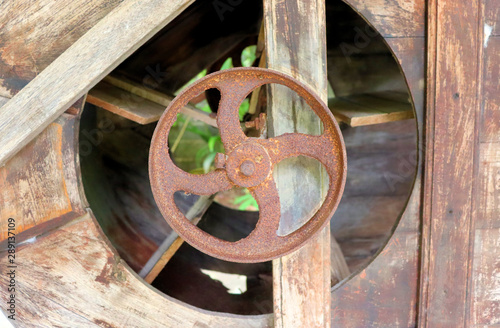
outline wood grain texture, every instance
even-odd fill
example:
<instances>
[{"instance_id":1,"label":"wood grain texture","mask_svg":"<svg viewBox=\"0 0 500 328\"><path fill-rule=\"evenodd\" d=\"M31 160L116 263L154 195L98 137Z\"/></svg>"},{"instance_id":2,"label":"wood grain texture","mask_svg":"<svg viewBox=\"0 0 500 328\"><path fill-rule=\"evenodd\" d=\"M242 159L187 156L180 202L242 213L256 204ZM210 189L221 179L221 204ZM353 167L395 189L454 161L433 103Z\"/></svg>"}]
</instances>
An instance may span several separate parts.
<instances>
[{"instance_id":1,"label":"wood grain texture","mask_svg":"<svg viewBox=\"0 0 500 328\"><path fill-rule=\"evenodd\" d=\"M326 101L327 94L325 6L324 1L309 0L305 1L289 1L265 0L264 5L264 19L266 39L266 59L269 68L283 72L296 78L313 89ZM330 288L331 284L330 233L329 226L312 239L298 251L273 261L273 282L275 327L330 327ZM282 216L279 231L286 233L293 231L309 219L325 195L328 183L326 173L318 162L295 158L286 162L278 163L273 172L280 196ZM296 94L281 86L271 85L268 89L268 133L269 137L281 135L286 132L299 132L320 135L322 127L319 119L301 100Z\"/></svg>"},{"instance_id":2,"label":"wood grain texture","mask_svg":"<svg viewBox=\"0 0 500 328\"><path fill-rule=\"evenodd\" d=\"M7 103L10 99L11 98L5 97L0 96L0 108Z\"/></svg>"},{"instance_id":3,"label":"wood grain texture","mask_svg":"<svg viewBox=\"0 0 500 328\"><path fill-rule=\"evenodd\" d=\"M485 23L484 28L491 28L491 36L500 36L500 23L498 18L500 14L500 3L495 0L483 0L485 17L484 22Z\"/></svg>"},{"instance_id":4,"label":"wood grain texture","mask_svg":"<svg viewBox=\"0 0 500 328\"><path fill-rule=\"evenodd\" d=\"M479 192L477 209L478 207L478 214L475 225L477 229L493 229L500 228L500 143L482 143L480 146L480 159L478 176L477 181L478 185L477 189Z\"/></svg>"},{"instance_id":5,"label":"wood grain texture","mask_svg":"<svg viewBox=\"0 0 500 328\"><path fill-rule=\"evenodd\" d=\"M477 155L478 135L477 125L480 109L478 94L481 84L478 80L481 65L479 60L482 48L482 29L479 31L480 13L480 1L458 2L443 0L429 0L428 71L426 169L424 198L422 268L419 322L419 327L456 327L469 325L469 287L471 283L469 279L472 264L473 232L475 214L473 197Z\"/></svg>"},{"instance_id":6,"label":"wood grain texture","mask_svg":"<svg viewBox=\"0 0 500 328\"><path fill-rule=\"evenodd\" d=\"M500 318L500 228L495 229L476 229L474 237L474 261L472 275L472 289L473 295L470 309L472 313L471 326L476 327L493 327L498 326Z\"/></svg>"},{"instance_id":7,"label":"wood grain texture","mask_svg":"<svg viewBox=\"0 0 500 328\"><path fill-rule=\"evenodd\" d=\"M162 112L165 110L174 98L156 90L151 89L140 84L124 78L118 78L111 76L104 77L104 82L130 93L121 95L119 97L129 100L127 107L132 111L136 112L142 105L144 103L154 106L147 101L150 101L163 107ZM216 120L208 114L189 104L181 109L181 113L212 126L217 127Z\"/></svg>"},{"instance_id":8,"label":"wood grain texture","mask_svg":"<svg viewBox=\"0 0 500 328\"><path fill-rule=\"evenodd\" d=\"M473 204L475 218L471 235L474 239L471 252L472 260L468 295L469 313L468 323L475 327L494 327L500 323L500 209L500 92L499 84L500 72L500 42L498 18L500 13L500 5L498 1L482 0L480 10L479 35L477 42L480 43L479 59L480 71L478 83L480 86L478 96L481 106L481 112L478 124L478 138L480 143L477 148L476 178L474 194L475 198Z\"/></svg>"},{"instance_id":9,"label":"wood grain texture","mask_svg":"<svg viewBox=\"0 0 500 328\"><path fill-rule=\"evenodd\" d=\"M193 0L176 0L167 2L158 0L138 0L125 2L118 6L69 48L6 104L0 113L0 138L3 142L0 146L0 165L4 164L7 159L11 157L31 140L72 104L128 56L187 7ZM21 112L19 108L26 109Z\"/></svg>"},{"instance_id":10,"label":"wood grain texture","mask_svg":"<svg viewBox=\"0 0 500 328\"><path fill-rule=\"evenodd\" d=\"M81 117L79 140L80 162L83 186L85 190L85 196L102 229L120 256L134 271L139 272L158 247L172 231L157 208L150 186L148 176L148 155L151 137L154 129L153 125L143 126L91 105L87 105Z\"/></svg>"},{"instance_id":11,"label":"wood grain texture","mask_svg":"<svg viewBox=\"0 0 500 328\"><path fill-rule=\"evenodd\" d=\"M30 81L91 28L123 0L94 0L90 1L82 0L68 1L36 0L28 1L3 1L1 5L0 20L0 96L12 97L18 92Z\"/></svg>"},{"instance_id":12,"label":"wood grain texture","mask_svg":"<svg viewBox=\"0 0 500 328\"><path fill-rule=\"evenodd\" d=\"M391 99L391 93L387 92L382 93L355 95L344 97L337 97L330 99L328 105L337 120L346 123L352 127L385 123L389 122L398 121L414 118L414 113L413 108L408 99L407 94L403 93L397 93L396 97Z\"/></svg>"},{"instance_id":13,"label":"wood grain texture","mask_svg":"<svg viewBox=\"0 0 500 328\"><path fill-rule=\"evenodd\" d=\"M387 42L400 65L410 92L412 103L414 107L419 140L417 157L413 154L406 157L401 161L402 167L397 169L388 179L391 185L400 183L400 178L416 177L407 205L395 231L381 251L369 265L350 279L335 287L332 292L332 327L413 327L417 324L418 294L418 281L420 234L421 198L423 166L422 155L425 149L422 142L422 134L425 128L424 123L424 85L425 73L424 69L425 43L423 38L390 38ZM383 206L383 200L380 198L379 205Z\"/></svg>"},{"instance_id":14,"label":"wood grain texture","mask_svg":"<svg viewBox=\"0 0 500 328\"><path fill-rule=\"evenodd\" d=\"M417 280L419 236L416 232L396 232L382 251L369 266L344 284L340 284L332 291L332 327L414 327L417 307Z\"/></svg>"},{"instance_id":15,"label":"wood grain texture","mask_svg":"<svg viewBox=\"0 0 500 328\"><path fill-rule=\"evenodd\" d=\"M101 82L88 92L87 102L116 114L140 124L147 124L158 121L165 109L165 107L152 102L144 98L139 100L136 96L133 101L131 98L131 94L125 91L104 82Z\"/></svg>"},{"instance_id":16,"label":"wood grain texture","mask_svg":"<svg viewBox=\"0 0 500 328\"><path fill-rule=\"evenodd\" d=\"M18 266L23 268L16 275L19 298L25 301L17 303L17 322L23 327L132 327L252 327L271 327L270 316L240 316L221 314L194 309L163 294L145 283L133 273L108 244L91 215L87 214L54 232L37 238L36 242L19 247L16 256ZM5 251L0 251L0 270L6 271ZM8 298L6 289L2 288L0 292L2 299ZM7 282L7 276L3 275L0 279L2 286Z\"/></svg>"},{"instance_id":17,"label":"wood grain texture","mask_svg":"<svg viewBox=\"0 0 500 328\"><path fill-rule=\"evenodd\" d=\"M483 76L484 78L482 104L483 110L481 120L481 142L500 142L500 82L500 36L490 36L487 41L482 42L486 45L484 52L484 59Z\"/></svg>"},{"instance_id":18,"label":"wood grain texture","mask_svg":"<svg viewBox=\"0 0 500 328\"><path fill-rule=\"evenodd\" d=\"M425 35L425 0L398 0L394 1L390 0L376 0L372 1L354 0L344 0L359 13L384 37L413 37L417 36L422 37Z\"/></svg>"},{"instance_id":19,"label":"wood grain texture","mask_svg":"<svg viewBox=\"0 0 500 328\"><path fill-rule=\"evenodd\" d=\"M408 90L409 90L417 121L419 137L420 158L423 158L424 144L424 135L425 113L424 109L425 101L425 89L426 85L425 80L425 57L426 39L418 37L411 38L390 38L386 39L387 44L396 60L398 62L403 73Z\"/></svg>"},{"instance_id":20,"label":"wood grain texture","mask_svg":"<svg viewBox=\"0 0 500 328\"><path fill-rule=\"evenodd\" d=\"M185 241L176 233L172 232L164 241L158 249L148 261L139 274L147 283L152 283L179 249ZM201 196L193 205L185 215L185 217L195 225L199 223L205 213L213 202L214 197L206 196Z\"/></svg>"},{"instance_id":21,"label":"wood grain texture","mask_svg":"<svg viewBox=\"0 0 500 328\"><path fill-rule=\"evenodd\" d=\"M7 238L7 218L15 218L17 227L16 234L21 234L18 241L45 230L52 229L63 221L80 216L86 204L80 200L79 179L79 169L75 161L77 155L74 150L77 119L73 115L64 114L60 118L50 125L34 140L0 169L0 232L0 241ZM26 231L34 228L35 232Z\"/></svg>"}]
</instances>

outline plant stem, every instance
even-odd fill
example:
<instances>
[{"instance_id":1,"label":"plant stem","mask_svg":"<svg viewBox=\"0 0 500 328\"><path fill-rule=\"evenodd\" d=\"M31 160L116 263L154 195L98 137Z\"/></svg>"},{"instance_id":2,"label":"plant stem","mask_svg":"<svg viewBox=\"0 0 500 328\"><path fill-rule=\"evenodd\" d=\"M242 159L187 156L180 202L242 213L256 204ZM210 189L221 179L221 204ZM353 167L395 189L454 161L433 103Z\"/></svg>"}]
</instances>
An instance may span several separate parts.
<instances>
[{"instance_id":1,"label":"plant stem","mask_svg":"<svg viewBox=\"0 0 500 328\"><path fill-rule=\"evenodd\" d=\"M191 119L191 118L189 115L184 123L179 134L176 139L171 149L172 153L176 153L175 152L179 144L181 139L184 134Z\"/></svg>"}]
</instances>

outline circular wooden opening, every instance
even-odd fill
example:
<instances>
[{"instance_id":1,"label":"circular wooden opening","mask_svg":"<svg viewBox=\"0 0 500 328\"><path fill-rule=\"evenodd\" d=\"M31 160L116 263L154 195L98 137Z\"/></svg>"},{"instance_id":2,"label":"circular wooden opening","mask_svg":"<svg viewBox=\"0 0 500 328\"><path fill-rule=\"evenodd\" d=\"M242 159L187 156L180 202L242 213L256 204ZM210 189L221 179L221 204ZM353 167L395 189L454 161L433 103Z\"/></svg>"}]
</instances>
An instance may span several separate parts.
<instances>
[{"instance_id":1,"label":"circular wooden opening","mask_svg":"<svg viewBox=\"0 0 500 328\"><path fill-rule=\"evenodd\" d=\"M118 92L121 108L113 113L88 103L82 115L80 131L80 159L85 192L91 207L103 230L122 258L142 277L151 280L151 270L160 258L167 259L165 267L157 273L152 285L168 295L203 309L240 314L272 313L272 263L240 264L221 261L201 253L179 239L161 216L152 196L148 174L148 151L156 122L124 114L123 109L165 108L162 102L202 72L224 68L230 58L233 65L244 64L245 52L256 53L262 13L260 2L243 2L221 20L211 3L198 1L122 64L99 86ZM331 232L334 239L332 253L344 260L351 275L366 266L386 243L406 205L414 180L417 156L417 134L413 108L406 82L398 64L383 38L350 7L340 0L327 2L328 75L331 88L329 106L340 121L348 155L348 175L344 196L331 222ZM232 241L249 234L258 219L257 209L243 189L234 193L219 195L199 219L199 228ZM189 170L210 170L212 163L209 159L217 144L217 129L198 120L199 116L186 115L181 119L171 142L171 148L177 143L177 164ZM196 216L205 203L198 196L177 193L176 204L183 212ZM200 111L214 110L216 94L208 94L197 103ZM149 98L137 91L147 88L160 98ZM333 286L350 273L345 272L331 281ZM196 156L204 147L208 150L198 164ZM265 112L265 94L256 100ZM255 119L247 112L241 116L242 121ZM207 134L195 132L205 129Z\"/></svg>"}]
</instances>

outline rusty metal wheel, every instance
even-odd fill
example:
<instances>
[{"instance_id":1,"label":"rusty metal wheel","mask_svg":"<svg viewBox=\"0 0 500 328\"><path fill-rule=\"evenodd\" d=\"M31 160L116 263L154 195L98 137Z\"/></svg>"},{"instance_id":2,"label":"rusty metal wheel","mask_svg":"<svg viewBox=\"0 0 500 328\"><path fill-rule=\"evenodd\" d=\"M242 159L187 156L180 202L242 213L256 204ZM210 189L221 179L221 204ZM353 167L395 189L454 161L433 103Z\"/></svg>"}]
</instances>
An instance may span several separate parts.
<instances>
[{"instance_id":1,"label":"rusty metal wheel","mask_svg":"<svg viewBox=\"0 0 500 328\"><path fill-rule=\"evenodd\" d=\"M170 105L160 120L153 137L149 161L150 179L155 199L165 219L183 239L199 250L223 260L238 262L262 262L282 256L300 247L327 223L337 207L343 192L346 176L346 156L345 147L339 127L329 109L314 93L301 83L281 73L266 69L254 68L237 68L214 73L202 79L178 95ZM227 155L217 154L217 170L203 175L195 175L184 172L174 164L169 154L168 141L168 134L182 107L201 93L212 88L218 89L222 96L219 106L217 122ZM243 133L238 117L238 107L254 88L271 83L283 84L301 96L323 122L324 130L323 135L315 136L296 133L283 135L269 139L249 138ZM174 192L181 191L202 195L209 195L236 187L247 187L259 205L260 210L259 221L254 231L247 237L236 242L228 242L212 236L196 227L179 211L174 201ZM329 189L323 204L307 223L297 230L285 236L278 236L277 231L281 216L278 192L272 173L274 165L287 158L301 155L314 158L323 164L329 176Z\"/></svg>"}]
</instances>

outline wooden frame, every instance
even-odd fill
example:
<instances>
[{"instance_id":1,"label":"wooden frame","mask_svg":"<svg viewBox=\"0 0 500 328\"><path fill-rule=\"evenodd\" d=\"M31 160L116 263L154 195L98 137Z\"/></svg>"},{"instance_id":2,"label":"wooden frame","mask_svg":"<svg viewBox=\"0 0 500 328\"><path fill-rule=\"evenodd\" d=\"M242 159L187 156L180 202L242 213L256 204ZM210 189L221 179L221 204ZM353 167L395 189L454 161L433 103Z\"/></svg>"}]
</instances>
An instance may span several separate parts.
<instances>
[{"instance_id":1,"label":"wooden frame","mask_svg":"<svg viewBox=\"0 0 500 328\"><path fill-rule=\"evenodd\" d=\"M500 168L499 97L500 28L497 23L500 4L492 0L476 0L465 3L448 0L379 1L345 0L381 33L400 64L412 96L419 135L419 157L413 162L417 167L415 183L406 208L391 238L370 265L332 290L330 311L318 311L317 316L323 324L342 327L377 326L423 327L492 326L500 319L499 300L495 296L500 287L495 277L500 267L498 252L500 200L498 174ZM20 321L26 325L60 325L71 321L75 326L124 326L271 327L273 316L239 316L211 313L190 307L163 295L143 283L115 253L96 223L85 199L79 179L76 131L83 100L77 101L67 113L52 121L131 51L153 33L153 28L138 35L82 83L76 84L85 70L77 70L62 80L75 82L70 94L60 98L61 91L39 105L31 94L51 89L42 83L54 78L50 73L40 74L38 80L39 90L28 87L0 111L1 135L14 142L0 149L2 159L9 157L39 131L44 131L0 168L0 201L5 205L0 213L0 258L6 254L5 223L9 217L23 214L18 224L19 262L27 269L18 276L23 293L38 296L18 305L24 316ZM18 117L23 114L18 107L35 103L30 109L47 108L52 112L40 120L41 125L30 129L18 143L12 133L19 124L10 118L9 129L3 129L6 116ZM166 5L172 11L152 25L160 27L191 2L177 1ZM53 64L70 61L87 36ZM50 178L51 184L33 184L32 190L17 188L25 181L38 181ZM297 315L307 322L310 308L303 307ZM132 13L131 4L125 3L116 9ZM427 108L424 113L424 81L427 82ZM305 299L290 300L290 308L301 305ZM43 168L29 166L41 157L44 162ZM285 327L291 324L278 316L276 323ZM122 20L124 12L106 17ZM77 280L69 272L77 272L84 278ZM29 176L15 175L23 171L31 172ZM141 307L138 300L149 304L149 308ZM0 260L0 271L5 271L5 263ZM426 7L428 31L424 29ZM105 28L104 20L95 27ZM0 295L5 298L7 292L2 288ZM427 42L427 68L424 60ZM103 313L101 308L110 308L111 312ZM57 252L61 257L48 260ZM85 292L92 291L92 300ZM122 290L130 292L124 298ZM8 282L1 276L2 285Z\"/></svg>"},{"instance_id":2,"label":"wooden frame","mask_svg":"<svg viewBox=\"0 0 500 328\"><path fill-rule=\"evenodd\" d=\"M498 176L500 140L498 83L500 64L498 33L493 30L500 6L499 2L480 0L459 3L445 0L428 0L428 65L426 168L424 201L423 206L422 259L419 313L419 327L472 327L496 325L500 317L499 300L492 295L500 290L500 283L495 277L499 270L499 248L495 245L500 238L499 223L500 207L498 201L500 194L499 188L492 187ZM497 89L495 96L490 92Z\"/></svg>"}]
</instances>

